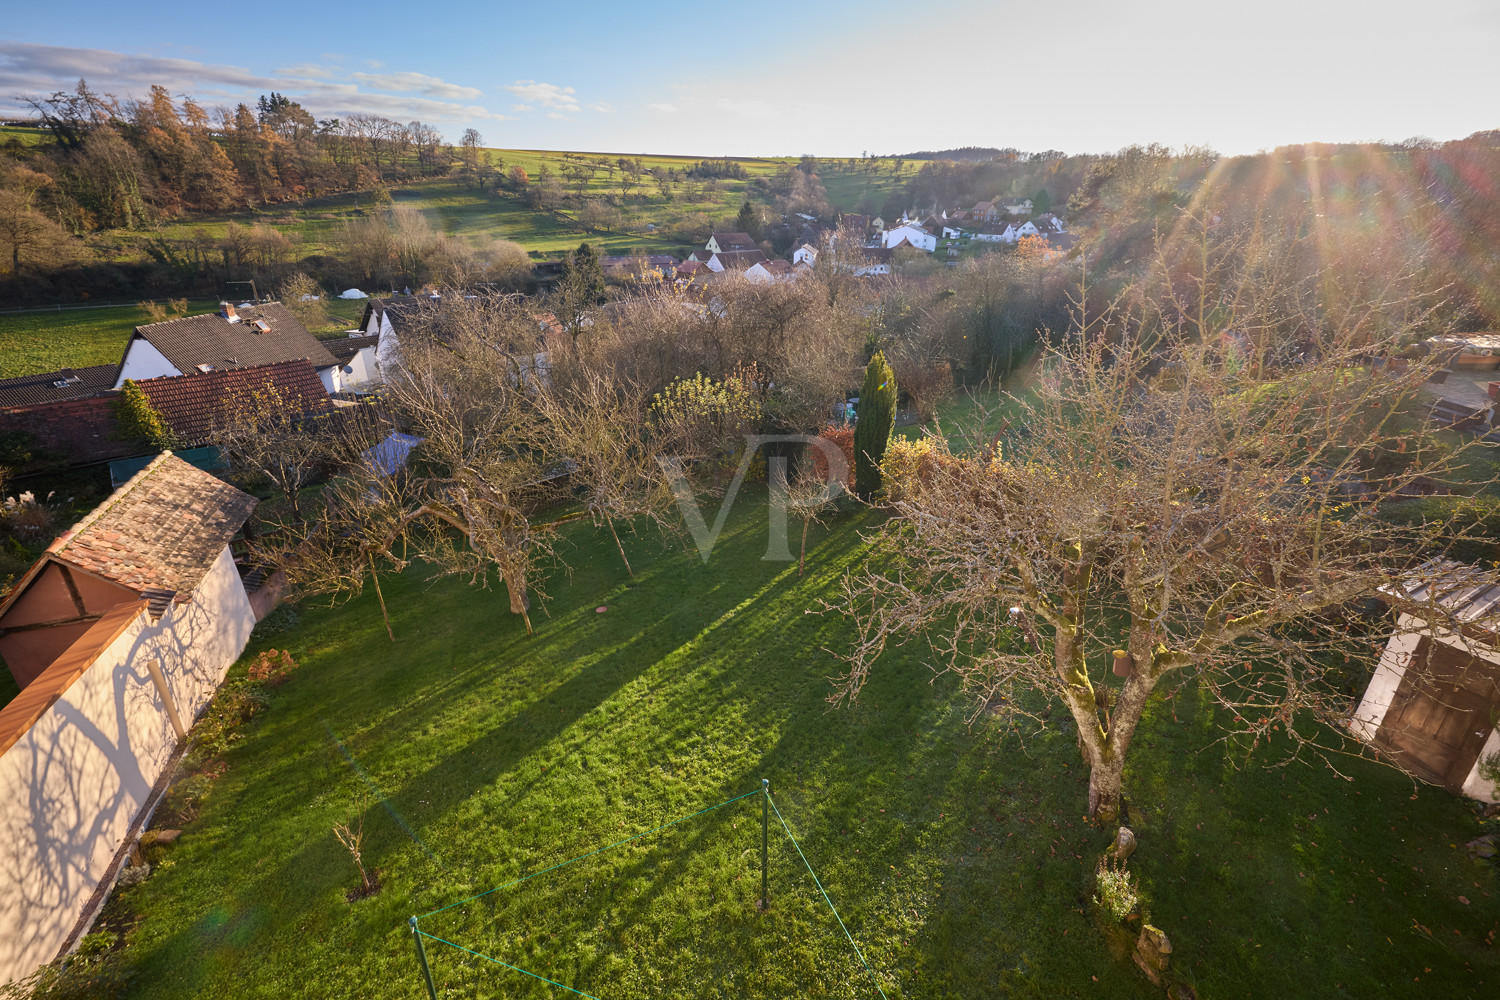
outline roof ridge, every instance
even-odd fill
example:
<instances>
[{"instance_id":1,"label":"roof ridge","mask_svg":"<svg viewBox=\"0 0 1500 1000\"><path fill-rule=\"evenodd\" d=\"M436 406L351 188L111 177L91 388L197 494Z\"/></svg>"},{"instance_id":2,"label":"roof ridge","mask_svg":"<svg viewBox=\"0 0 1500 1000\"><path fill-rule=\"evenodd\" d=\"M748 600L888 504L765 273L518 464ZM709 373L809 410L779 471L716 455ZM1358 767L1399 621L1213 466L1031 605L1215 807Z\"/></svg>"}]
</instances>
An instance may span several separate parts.
<instances>
[{"instance_id":1,"label":"roof ridge","mask_svg":"<svg viewBox=\"0 0 1500 1000\"><path fill-rule=\"evenodd\" d=\"M103 502L69 529L61 533L45 552L49 554L59 554L86 529L98 520L104 512L112 508L152 472L169 457L173 457L173 453L170 449L164 451L119 487Z\"/></svg>"}]
</instances>

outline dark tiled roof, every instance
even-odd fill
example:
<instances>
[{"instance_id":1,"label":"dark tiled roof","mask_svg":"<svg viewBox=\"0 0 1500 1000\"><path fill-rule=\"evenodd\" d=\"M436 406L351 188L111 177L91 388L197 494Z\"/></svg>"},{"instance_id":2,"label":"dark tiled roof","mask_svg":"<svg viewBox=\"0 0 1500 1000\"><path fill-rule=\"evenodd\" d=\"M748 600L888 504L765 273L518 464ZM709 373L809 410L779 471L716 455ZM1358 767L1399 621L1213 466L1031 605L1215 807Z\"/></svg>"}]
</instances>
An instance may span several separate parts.
<instances>
[{"instance_id":1,"label":"dark tiled roof","mask_svg":"<svg viewBox=\"0 0 1500 1000\"><path fill-rule=\"evenodd\" d=\"M345 337L341 339L324 341L324 345L337 361L346 365L361 349L378 346L378 335L370 335Z\"/></svg>"},{"instance_id":2,"label":"dark tiled roof","mask_svg":"<svg viewBox=\"0 0 1500 1000\"><path fill-rule=\"evenodd\" d=\"M205 440L221 407L273 386L283 400L297 401L307 414L329 410L332 405L316 369L305 358L273 364L143 380L136 383L178 438L196 444Z\"/></svg>"},{"instance_id":3,"label":"dark tiled roof","mask_svg":"<svg viewBox=\"0 0 1500 1000\"><path fill-rule=\"evenodd\" d=\"M257 502L255 498L166 452L115 491L109 498L60 538L48 552L58 559L143 594L156 595L163 590L182 595L191 593L250 515Z\"/></svg>"},{"instance_id":4,"label":"dark tiled roof","mask_svg":"<svg viewBox=\"0 0 1500 1000\"><path fill-rule=\"evenodd\" d=\"M628 268L637 266L658 267L675 267L679 261L674 256L663 254L647 255L606 256L599 259L602 268Z\"/></svg>"},{"instance_id":5,"label":"dark tiled roof","mask_svg":"<svg viewBox=\"0 0 1500 1000\"><path fill-rule=\"evenodd\" d=\"M785 260L774 259L760 262L760 266L774 275L785 275L791 273L791 263Z\"/></svg>"},{"instance_id":6,"label":"dark tiled roof","mask_svg":"<svg viewBox=\"0 0 1500 1000\"><path fill-rule=\"evenodd\" d=\"M118 365L103 365L74 369L65 368L57 371L0 380L0 407L52 402L88 397L111 390L118 371Z\"/></svg>"},{"instance_id":7,"label":"dark tiled roof","mask_svg":"<svg viewBox=\"0 0 1500 1000\"><path fill-rule=\"evenodd\" d=\"M748 233L728 232L726 233L713 233L711 238L719 247L721 251L754 250L758 244Z\"/></svg>"},{"instance_id":8,"label":"dark tiled roof","mask_svg":"<svg viewBox=\"0 0 1500 1000\"><path fill-rule=\"evenodd\" d=\"M721 265L727 268L743 269L768 259L764 253L758 250L743 250L737 251L721 252L715 255Z\"/></svg>"},{"instance_id":9,"label":"dark tiled roof","mask_svg":"<svg viewBox=\"0 0 1500 1000\"><path fill-rule=\"evenodd\" d=\"M180 372L189 373L206 364L216 369L245 367L303 358L320 368L335 365L335 359L283 305L274 302L238 310L239 322L232 323L216 312L136 327L135 334L153 344ZM260 330L256 320L263 322L268 329Z\"/></svg>"}]
</instances>

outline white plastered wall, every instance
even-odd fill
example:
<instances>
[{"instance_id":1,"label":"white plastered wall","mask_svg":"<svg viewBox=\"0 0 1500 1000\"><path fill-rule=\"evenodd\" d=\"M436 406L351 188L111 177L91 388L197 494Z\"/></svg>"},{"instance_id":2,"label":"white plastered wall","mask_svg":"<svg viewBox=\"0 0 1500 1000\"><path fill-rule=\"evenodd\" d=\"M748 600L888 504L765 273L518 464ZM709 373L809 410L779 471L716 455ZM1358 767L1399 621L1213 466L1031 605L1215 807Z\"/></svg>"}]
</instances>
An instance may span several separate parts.
<instances>
[{"instance_id":1,"label":"white plastered wall","mask_svg":"<svg viewBox=\"0 0 1500 1000\"><path fill-rule=\"evenodd\" d=\"M155 347L148 341L137 337L130 341L115 384L113 388L121 388L127 379L137 381L166 376L174 376L183 374Z\"/></svg>"},{"instance_id":2,"label":"white plastered wall","mask_svg":"<svg viewBox=\"0 0 1500 1000\"><path fill-rule=\"evenodd\" d=\"M0 983L23 978L58 954L147 800L176 743L176 735L146 664L158 660L185 726L204 708L248 640L255 619L226 545L188 603L172 605L156 623L143 610L0 759L0 918L7 930L0 938Z\"/></svg>"}]
</instances>

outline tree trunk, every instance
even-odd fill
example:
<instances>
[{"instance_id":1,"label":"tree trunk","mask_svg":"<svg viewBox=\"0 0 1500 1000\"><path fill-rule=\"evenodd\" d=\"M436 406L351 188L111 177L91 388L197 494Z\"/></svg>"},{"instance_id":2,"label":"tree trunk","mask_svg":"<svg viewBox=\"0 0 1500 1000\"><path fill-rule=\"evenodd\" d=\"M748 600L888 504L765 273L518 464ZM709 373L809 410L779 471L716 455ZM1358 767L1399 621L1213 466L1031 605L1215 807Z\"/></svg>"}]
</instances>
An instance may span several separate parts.
<instances>
[{"instance_id":1,"label":"tree trunk","mask_svg":"<svg viewBox=\"0 0 1500 1000\"><path fill-rule=\"evenodd\" d=\"M805 558L805 548L807 535L810 524L810 520L804 520L804 523L801 536L801 544L799 552L798 566L799 570L799 578L802 577Z\"/></svg>"},{"instance_id":2,"label":"tree trunk","mask_svg":"<svg viewBox=\"0 0 1500 1000\"><path fill-rule=\"evenodd\" d=\"M511 613L521 615L525 624L528 636L532 635L533 631L529 616L529 598L524 580L520 572L514 569L503 569L502 574L508 593Z\"/></svg>"},{"instance_id":3,"label":"tree trunk","mask_svg":"<svg viewBox=\"0 0 1500 1000\"><path fill-rule=\"evenodd\" d=\"M369 559L372 578L390 642L394 642L394 636L387 609L379 582L378 573L372 553L369 553Z\"/></svg>"},{"instance_id":4,"label":"tree trunk","mask_svg":"<svg viewBox=\"0 0 1500 1000\"><path fill-rule=\"evenodd\" d=\"M1119 819L1123 779L1123 757L1111 753L1106 759L1091 763L1088 799L1088 815L1103 826L1113 826Z\"/></svg>"},{"instance_id":5,"label":"tree trunk","mask_svg":"<svg viewBox=\"0 0 1500 1000\"><path fill-rule=\"evenodd\" d=\"M616 543L618 550L627 569L628 575L633 579L634 575L632 569L617 533L612 520L607 518L611 533Z\"/></svg>"}]
</instances>

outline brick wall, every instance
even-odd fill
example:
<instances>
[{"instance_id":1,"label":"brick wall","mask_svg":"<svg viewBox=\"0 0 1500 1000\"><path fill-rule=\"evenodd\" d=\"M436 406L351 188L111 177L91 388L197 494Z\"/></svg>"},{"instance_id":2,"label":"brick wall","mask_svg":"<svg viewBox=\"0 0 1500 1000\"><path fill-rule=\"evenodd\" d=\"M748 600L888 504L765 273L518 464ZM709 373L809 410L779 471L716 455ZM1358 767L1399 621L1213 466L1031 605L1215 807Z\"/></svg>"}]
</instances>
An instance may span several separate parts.
<instances>
[{"instance_id":1,"label":"brick wall","mask_svg":"<svg viewBox=\"0 0 1500 1000\"><path fill-rule=\"evenodd\" d=\"M51 467L81 465L138 454L142 450L139 445L114 439L115 423L113 406L117 396L112 393L108 395L0 409L0 433L21 432L31 436L34 460L30 465L13 471L20 473Z\"/></svg>"}]
</instances>

